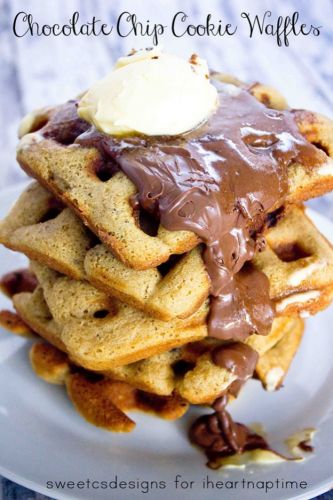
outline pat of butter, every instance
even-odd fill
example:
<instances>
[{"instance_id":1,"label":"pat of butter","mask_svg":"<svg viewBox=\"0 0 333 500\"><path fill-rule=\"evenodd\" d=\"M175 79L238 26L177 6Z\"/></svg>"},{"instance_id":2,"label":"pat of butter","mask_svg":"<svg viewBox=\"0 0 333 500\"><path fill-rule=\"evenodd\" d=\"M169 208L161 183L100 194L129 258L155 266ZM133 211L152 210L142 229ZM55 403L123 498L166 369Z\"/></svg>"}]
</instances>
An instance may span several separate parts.
<instances>
[{"instance_id":1,"label":"pat of butter","mask_svg":"<svg viewBox=\"0 0 333 500\"><path fill-rule=\"evenodd\" d=\"M197 56L193 56L188 61L172 55L162 53L159 48L151 50L144 50L136 52L132 55L119 59L114 68L104 79L94 84L82 98L79 103L78 113L81 118L91 123L99 130L104 133L118 136L137 133L147 135L176 135L190 131L206 120L216 110L218 103L218 96L216 88L212 85L209 79L207 64Z\"/></svg>"}]
</instances>

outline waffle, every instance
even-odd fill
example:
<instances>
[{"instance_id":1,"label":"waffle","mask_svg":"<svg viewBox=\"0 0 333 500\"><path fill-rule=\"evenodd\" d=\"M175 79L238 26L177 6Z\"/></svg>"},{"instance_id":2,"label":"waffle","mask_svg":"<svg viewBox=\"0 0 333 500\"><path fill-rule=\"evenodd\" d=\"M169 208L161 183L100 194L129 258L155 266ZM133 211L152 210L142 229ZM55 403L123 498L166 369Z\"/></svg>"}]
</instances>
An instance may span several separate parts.
<instances>
[{"instance_id":1,"label":"waffle","mask_svg":"<svg viewBox=\"0 0 333 500\"><path fill-rule=\"evenodd\" d=\"M170 272L163 276L157 268L139 272L127 267L117 259L104 245L98 244L92 247L94 239L92 235L70 209L56 205L52 196L35 182L28 187L19 199L10 213L0 224L0 242L13 250L25 253L28 257L70 277L79 280L87 279L94 285L115 297L160 319L185 318L191 315L203 304L209 293L209 280L202 261L199 248L194 249L180 259Z\"/></svg>"},{"instance_id":2,"label":"waffle","mask_svg":"<svg viewBox=\"0 0 333 500\"><path fill-rule=\"evenodd\" d=\"M215 365L211 360L209 352L203 354L198 357L194 368L186 373L181 380L177 382L176 389L183 398L194 404L198 404L209 403L213 401L224 391L226 391L235 380L235 377L228 371ZM259 358L288 332L293 330L298 320L296 317L283 317L275 319L270 333L266 336L251 335L245 342L258 352Z\"/></svg>"},{"instance_id":3,"label":"waffle","mask_svg":"<svg viewBox=\"0 0 333 500\"><path fill-rule=\"evenodd\" d=\"M256 374L261 381L265 389L269 391L273 391L280 388L289 369L293 359L298 349L302 339L304 331L304 323L301 319L295 324L292 330L288 331L280 340L259 359L256 368Z\"/></svg>"},{"instance_id":4,"label":"waffle","mask_svg":"<svg viewBox=\"0 0 333 500\"><path fill-rule=\"evenodd\" d=\"M49 383L57 385L64 385L67 377L70 373L70 364L67 355L63 352L50 344L43 342L35 342L30 350L29 355L31 365L36 375Z\"/></svg>"},{"instance_id":5,"label":"waffle","mask_svg":"<svg viewBox=\"0 0 333 500\"><path fill-rule=\"evenodd\" d=\"M55 211L53 196L36 183L32 183L21 196L12 210L0 225L0 241L9 248L25 253L28 257L54 269L75 279L88 280L95 287L131 306L159 319L166 321L176 318L184 319L195 313L207 298L209 294L210 282L198 247L181 257L167 273L162 276L161 269L156 268L140 271L129 268L116 258L105 245L94 242L93 236L77 217L67 208L61 207ZM314 314L328 305L333 297L333 251L331 246L319 232L305 214L301 207L294 206L288 209L285 216L266 232L266 249L255 256L253 263L256 268L261 270L269 277L271 298L277 303L277 313L282 314ZM299 284L295 281L303 272L305 277ZM48 219L49 210L54 218Z\"/></svg>"},{"instance_id":6,"label":"waffle","mask_svg":"<svg viewBox=\"0 0 333 500\"><path fill-rule=\"evenodd\" d=\"M0 241L10 248L24 253L37 260L41 261L50 267L69 275L75 279L84 279L83 261L87 252L92 245L92 236L78 220L71 211L55 201L51 195L36 184L32 184L20 197L10 214L0 225Z\"/></svg>"},{"instance_id":7,"label":"waffle","mask_svg":"<svg viewBox=\"0 0 333 500\"><path fill-rule=\"evenodd\" d=\"M330 303L333 296L332 283L333 271L332 246L318 231L308 217L306 217L301 207L294 207L285 218L281 219L276 227L272 227L266 234L266 250L255 255L253 262L256 268L265 272L270 282L270 292L277 301L277 313L288 312L288 314L306 312L314 314L318 311L317 300L319 300L324 307Z\"/></svg>"},{"instance_id":8,"label":"waffle","mask_svg":"<svg viewBox=\"0 0 333 500\"><path fill-rule=\"evenodd\" d=\"M30 127L25 127L23 136L18 147L17 158L22 168L30 175L34 177L60 200L73 209L83 221L113 253L117 258L130 267L141 270L152 268L167 261L171 254L180 254L189 251L199 243L198 237L189 231L168 231L160 225L156 236L150 236L140 227L138 210L133 207L132 199L136 192L134 184L121 172L107 176L103 170L103 160L96 148L83 148L76 144L61 144L62 137L50 138L50 134L60 122L59 115L64 112L62 106L36 116ZM300 129L314 145L318 145L323 162L310 168L294 163L289 169L289 192L286 203L299 203L312 197L321 195L333 189L333 162L331 156L331 150L326 147L327 142L333 143L333 131L332 122L326 118L313 113L295 111L295 117ZM40 122L45 125L36 131ZM262 98L263 93L257 93L256 97ZM269 90L266 89L266 101Z\"/></svg>"},{"instance_id":9,"label":"waffle","mask_svg":"<svg viewBox=\"0 0 333 500\"><path fill-rule=\"evenodd\" d=\"M69 279L45 267L34 263L33 268L42 286L36 289L32 295L28 293L15 295L13 299L20 316L35 330L43 336L43 332L36 328L35 322L30 320L30 313L38 308L38 315L46 320L52 318L51 324L53 332L57 332L56 342L63 343L60 348L68 352L73 360L87 369L102 370L142 359L189 342L200 340L207 335L205 320L208 308L207 304L203 305L195 314L185 320L177 320L165 322L149 317L143 313L107 296L87 283ZM41 312L45 306L46 301L49 311Z\"/></svg>"},{"instance_id":10,"label":"waffle","mask_svg":"<svg viewBox=\"0 0 333 500\"><path fill-rule=\"evenodd\" d=\"M9 310L0 310L0 327L1 327L10 332L19 336L29 338L35 338L35 334L27 324L25 324L23 320L15 313Z\"/></svg>"},{"instance_id":11,"label":"waffle","mask_svg":"<svg viewBox=\"0 0 333 500\"><path fill-rule=\"evenodd\" d=\"M30 351L30 359L33 369L38 376L47 382L66 386L67 393L77 411L91 424L113 432L131 432L135 426L135 422L127 416L125 412L139 410L150 413L168 420L177 419L184 415L189 405L176 396L163 397L145 393L134 388L123 382L114 381L77 369L63 352L48 344L40 342L34 344Z\"/></svg>"},{"instance_id":12,"label":"waffle","mask_svg":"<svg viewBox=\"0 0 333 500\"><path fill-rule=\"evenodd\" d=\"M140 390L163 396L170 395L175 392L190 403L197 404L206 404L214 400L218 395L229 387L236 378L232 373L215 365L211 360L209 352L209 340L206 344L188 344L181 348L173 349L153 356L149 356L143 360L107 369L96 369L108 378L126 382ZM14 304L19 314L30 326L36 332L51 343L65 352L69 352L70 358L77 364L82 366L81 361L76 354L72 355L67 346L61 328L54 329L56 324L46 304L41 286L32 293L21 293L13 297ZM262 355L280 340L286 333L294 328L298 321L297 317L282 317L274 319L272 330L268 336L251 335L246 342L261 355ZM194 345L194 350L189 348ZM87 364L82 365L87 368Z\"/></svg>"}]
</instances>

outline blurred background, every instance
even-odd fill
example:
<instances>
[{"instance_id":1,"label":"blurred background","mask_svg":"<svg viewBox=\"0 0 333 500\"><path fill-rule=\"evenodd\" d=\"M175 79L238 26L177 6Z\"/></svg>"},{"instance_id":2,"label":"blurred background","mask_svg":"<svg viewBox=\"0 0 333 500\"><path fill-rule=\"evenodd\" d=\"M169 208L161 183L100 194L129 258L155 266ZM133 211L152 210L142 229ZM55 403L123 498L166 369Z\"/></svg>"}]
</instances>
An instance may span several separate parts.
<instances>
[{"instance_id":1,"label":"blurred background","mask_svg":"<svg viewBox=\"0 0 333 500\"><path fill-rule=\"evenodd\" d=\"M312 109L333 117L333 0L251 0L127 0L0 0L0 194L6 188L24 180L26 176L18 167L15 161L16 133L20 119L34 108L62 102L78 94L108 72L117 58L129 52L131 48L140 48L152 45L152 37L131 35L122 39L113 32L110 36L48 36L25 36L19 39L13 35L12 25L16 14L21 11L29 12L39 24L66 24L76 10L80 13L80 22L92 21L93 16L105 23L114 24L121 13L125 11L136 14L139 21L169 25L174 14L181 10L188 15L187 24L200 24L205 22L207 14L211 13L213 21L238 25L237 33L231 37L193 36L174 37L169 30L159 39L165 50L187 57L194 51L207 60L210 68L233 74L243 81L258 81L272 85L283 93L292 107ZM240 17L242 11L261 17L267 9L272 12L272 17L292 15L297 10L300 14L300 22L321 27L321 36L290 36L288 47L276 45L276 37L255 35L250 40L246 23ZM9 481L3 481L4 498L36 498L31 492L16 489ZM316 209L333 219L333 195L309 203Z\"/></svg>"},{"instance_id":2,"label":"blurred background","mask_svg":"<svg viewBox=\"0 0 333 500\"><path fill-rule=\"evenodd\" d=\"M147 20L169 26L174 13L182 11L188 15L187 23L197 24L205 22L207 14L212 13L212 21L239 25L235 36L185 36L176 39L169 30L159 39L166 50L186 57L195 52L207 60L211 68L230 73L245 81L259 81L276 86L287 98L292 107L306 107L333 116L333 0L319 0L312 2L304 0L214 0L100 0L0 0L1 11L0 22L0 170L0 190L25 178L15 163L16 130L22 115L37 107L62 102L76 95L108 72L116 59L134 47L139 48L152 45L152 37L131 35L122 39L114 32L109 36L26 36L19 38L14 36L12 26L16 14L21 11L31 13L35 21L41 24L66 24L76 10L80 14L79 23L91 21L94 16L106 24L114 24L121 13L127 11L137 15L137 19L146 24ZM240 17L242 12L262 16L267 9L271 11L273 20L280 16L292 15L297 10L300 14L300 22L315 26L321 26L321 36L291 36L289 47L278 46L275 37L257 35L249 39L246 21ZM333 216L333 198L327 196L324 200L313 202L315 207Z\"/></svg>"}]
</instances>

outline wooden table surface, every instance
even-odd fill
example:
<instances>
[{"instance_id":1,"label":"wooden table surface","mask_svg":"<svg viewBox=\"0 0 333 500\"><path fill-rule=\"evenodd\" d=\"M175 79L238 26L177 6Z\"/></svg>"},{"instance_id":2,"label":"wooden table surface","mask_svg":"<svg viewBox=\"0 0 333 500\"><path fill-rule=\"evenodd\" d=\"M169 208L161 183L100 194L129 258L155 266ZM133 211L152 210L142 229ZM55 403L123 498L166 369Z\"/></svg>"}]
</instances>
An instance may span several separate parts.
<instances>
[{"instance_id":1,"label":"wooden table surface","mask_svg":"<svg viewBox=\"0 0 333 500\"><path fill-rule=\"evenodd\" d=\"M190 22L196 24L204 22L206 16L210 12L214 20L238 25L237 33L231 37L173 37L169 31L159 39L166 50L186 56L194 52L207 59L211 68L234 74L244 81L260 81L275 86L285 95L291 107L312 109L333 117L333 0L327 0L290 0L286 1L266 0L143 0L0 0L0 191L26 178L15 163L16 130L21 117L34 108L60 102L76 95L106 73L118 57L125 54L133 47L139 48L153 45L150 37L132 36L123 39L115 35L107 37L15 37L12 30L13 19L18 12L23 10L33 15L36 22L51 24L57 23L64 24L77 10L83 23L94 16L108 23L114 23L121 12L126 11L136 14L139 20L170 25L171 18L177 11L184 11L189 17ZM289 47L278 46L274 37L257 35L250 39L244 23L240 17L241 11L261 15L267 10L272 11L272 19L279 15L285 16L299 10L301 22L322 27L320 37L306 36L291 37ZM41 498L18 488L10 482L2 480L2 498ZM333 219L333 196L329 195L319 200L311 201L311 206Z\"/></svg>"}]
</instances>

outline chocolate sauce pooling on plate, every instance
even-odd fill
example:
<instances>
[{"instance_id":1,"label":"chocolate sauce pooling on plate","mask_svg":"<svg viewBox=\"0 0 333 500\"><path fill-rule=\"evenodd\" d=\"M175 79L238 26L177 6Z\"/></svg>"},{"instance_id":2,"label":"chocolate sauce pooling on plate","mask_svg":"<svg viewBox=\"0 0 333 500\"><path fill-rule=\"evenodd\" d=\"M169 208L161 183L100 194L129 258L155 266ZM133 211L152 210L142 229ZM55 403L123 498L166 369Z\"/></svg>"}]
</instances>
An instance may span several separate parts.
<instances>
[{"instance_id":1,"label":"chocolate sauce pooling on plate","mask_svg":"<svg viewBox=\"0 0 333 500\"><path fill-rule=\"evenodd\" d=\"M237 394L240 388L246 380L252 376L258 360L258 353L245 343L239 342L232 342L232 343L215 346L211 352L211 356L214 363L222 368L224 368L236 376L236 380L228 387L227 393L220 396L212 405L214 413L200 416L192 425L189 431L189 437L191 442L203 449L208 459L208 466L215 468L219 466L218 459L223 457L241 453L256 449L272 450L266 440L243 424L234 422L230 414L226 409L229 394Z\"/></svg>"},{"instance_id":2,"label":"chocolate sauce pooling on plate","mask_svg":"<svg viewBox=\"0 0 333 500\"><path fill-rule=\"evenodd\" d=\"M202 416L197 419L190 428L189 435L190 441L204 450L210 464L213 464L219 458L256 449L270 449L268 444L264 438L255 433L246 426L242 424L234 422L230 414L227 412L226 407L228 400L227 396L223 396L215 401L213 405L214 413Z\"/></svg>"},{"instance_id":3,"label":"chocolate sauce pooling on plate","mask_svg":"<svg viewBox=\"0 0 333 500\"><path fill-rule=\"evenodd\" d=\"M233 93L220 92L218 109L205 124L184 135L171 137L156 137L138 136L118 138L105 135L92 128L76 140L80 145L97 147L107 162L112 161L131 179L138 189L138 199L141 206L158 217L162 225L169 230L188 230L197 234L206 245L203 256L211 282L211 308L208 323L209 335L221 339L243 340L251 333L265 334L269 332L274 315L274 309L269 297L269 282L265 275L248 266L242 270L245 263L251 260L256 250L263 247L263 239L260 233L268 212L273 211L283 204L288 188L288 166L295 161L308 165L318 164L318 151L300 134L291 112L274 110L267 108L246 91L235 88Z\"/></svg>"}]
</instances>

